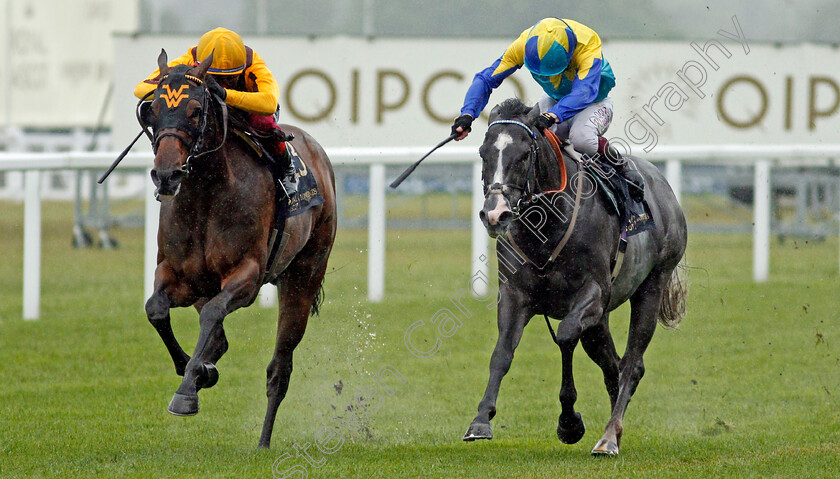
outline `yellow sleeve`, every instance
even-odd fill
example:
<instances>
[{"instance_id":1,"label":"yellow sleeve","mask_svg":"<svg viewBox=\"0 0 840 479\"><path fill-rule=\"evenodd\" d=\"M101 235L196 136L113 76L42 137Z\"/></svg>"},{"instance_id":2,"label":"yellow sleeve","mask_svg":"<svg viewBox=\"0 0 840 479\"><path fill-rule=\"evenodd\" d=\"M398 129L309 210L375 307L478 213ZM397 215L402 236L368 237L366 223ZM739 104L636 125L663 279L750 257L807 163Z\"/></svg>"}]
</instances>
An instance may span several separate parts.
<instances>
[{"instance_id":1,"label":"yellow sleeve","mask_svg":"<svg viewBox=\"0 0 840 479\"><path fill-rule=\"evenodd\" d=\"M134 95L138 98L142 98L150 92L156 90L160 77L160 70L158 68L151 74L137 85L134 90ZM176 65L193 65L194 60L191 52L192 48L187 51L187 53L173 60L168 62L168 66L172 67Z\"/></svg>"},{"instance_id":2,"label":"yellow sleeve","mask_svg":"<svg viewBox=\"0 0 840 479\"><path fill-rule=\"evenodd\" d=\"M582 80L588 76L596 60L602 60L602 46L600 38L594 30L579 23L571 20L565 20L572 28L577 38L577 47L573 53L570 63L576 74L576 77Z\"/></svg>"},{"instance_id":3,"label":"yellow sleeve","mask_svg":"<svg viewBox=\"0 0 840 479\"><path fill-rule=\"evenodd\" d=\"M262 58L254 51L252 65L244 73L248 91L239 91L228 89L225 104L250 112L265 115L273 115L277 108L280 93L278 84Z\"/></svg>"},{"instance_id":4,"label":"yellow sleeve","mask_svg":"<svg viewBox=\"0 0 840 479\"><path fill-rule=\"evenodd\" d=\"M525 46L530 28L521 33L519 37L506 49L499 62L492 74L494 76L504 72L511 72L523 66L524 62L524 58Z\"/></svg>"}]
</instances>

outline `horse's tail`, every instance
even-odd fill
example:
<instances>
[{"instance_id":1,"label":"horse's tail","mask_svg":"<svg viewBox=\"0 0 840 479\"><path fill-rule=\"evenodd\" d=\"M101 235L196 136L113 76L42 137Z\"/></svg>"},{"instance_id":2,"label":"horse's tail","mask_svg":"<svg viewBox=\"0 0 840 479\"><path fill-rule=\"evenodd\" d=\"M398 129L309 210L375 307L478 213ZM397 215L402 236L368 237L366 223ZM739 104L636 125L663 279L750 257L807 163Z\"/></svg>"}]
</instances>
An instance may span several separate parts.
<instances>
[{"instance_id":1,"label":"horse's tail","mask_svg":"<svg viewBox=\"0 0 840 479\"><path fill-rule=\"evenodd\" d=\"M660 305L658 319L661 324L667 328L676 328L684 317L686 312L686 298L688 291L688 285L685 275L686 265L682 261L673 271L664 290Z\"/></svg>"},{"instance_id":2,"label":"horse's tail","mask_svg":"<svg viewBox=\"0 0 840 479\"><path fill-rule=\"evenodd\" d=\"M323 281L317 291L313 300L310 312L310 316L319 316L320 312L320 309L324 299L324 294Z\"/></svg>"}]
</instances>

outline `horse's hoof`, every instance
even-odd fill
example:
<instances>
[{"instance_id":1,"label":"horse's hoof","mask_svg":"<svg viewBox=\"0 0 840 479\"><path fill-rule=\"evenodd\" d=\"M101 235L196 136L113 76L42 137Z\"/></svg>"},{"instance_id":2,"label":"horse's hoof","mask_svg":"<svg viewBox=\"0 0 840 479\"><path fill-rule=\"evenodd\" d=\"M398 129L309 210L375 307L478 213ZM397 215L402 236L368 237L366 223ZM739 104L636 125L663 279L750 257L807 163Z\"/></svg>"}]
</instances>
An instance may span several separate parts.
<instances>
[{"instance_id":1,"label":"horse's hoof","mask_svg":"<svg viewBox=\"0 0 840 479\"><path fill-rule=\"evenodd\" d=\"M217 368L213 364L207 363L203 365L203 372L199 376L196 382L196 387L199 389L207 389L212 387L217 384L219 377L219 373Z\"/></svg>"},{"instance_id":2,"label":"horse's hoof","mask_svg":"<svg viewBox=\"0 0 840 479\"><path fill-rule=\"evenodd\" d=\"M178 416L191 416L197 414L199 411L199 399L197 395L185 395L176 392L173 397L168 407L168 411L172 414Z\"/></svg>"},{"instance_id":3,"label":"horse's hoof","mask_svg":"<svg viewBox=\"0 0 840 479\"><path fill-rule=\"evenodd\" d=\"M469 442L480 439L492 439L492 429L489 423L475 423L471 424L463 437L463 440Z\"/></svg>"},{"instance_id":4,"label":"horse's hoof","mask_svg":"<svg viewBox=\"0 0 840 479\"><path fill-rule=\"evenodd\" d=\"M577 412L570 416L565 416L561 414L558 421L557 434L559 440L565 444L575 444L585 435L585 427L581 413Z\"/></svg>"},{"instance_id":5,"label":"horse's hoof","mask_svg":"<svg viewBox=\"0 0 840 479\"><path fill-rule=\"evenodd\" d=\"M619 446L615 442L601 438L591 452L592 456L599 457L610 457L617 456L619 452Z\"/></svg>"}]
</instances>

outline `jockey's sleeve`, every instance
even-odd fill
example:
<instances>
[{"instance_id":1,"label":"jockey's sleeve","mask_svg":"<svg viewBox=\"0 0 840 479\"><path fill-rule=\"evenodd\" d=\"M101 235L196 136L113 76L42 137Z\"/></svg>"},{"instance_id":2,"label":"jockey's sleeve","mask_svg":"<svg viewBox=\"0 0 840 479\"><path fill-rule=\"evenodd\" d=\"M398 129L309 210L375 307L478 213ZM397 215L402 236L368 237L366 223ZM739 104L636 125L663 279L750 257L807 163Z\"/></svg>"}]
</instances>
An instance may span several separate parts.
<instances>
[{"instance_id":1,"label":"jockey's sleeve","mask_svg":"<svg viewBox=\"0 0 840 479\"><path fill-rule=\"evenodd\" d=\"M582 35L578 35L578 44L572 56L570 63L574 73L571 90L548 111L557 115L560 122L570 118L593 103L598 98L604 60L601 51L601 42L597 35L592 32L592 36L583 41Z\"/></svg>"},{"instance_id":2,"label":"jockey's sleeve","mask_svg":"<svg viewBox=\"0 0 840 479\"><path fill-rule=\"evenodd\" d=\"M495 61L492 65L476 74L466 94L461 114L468 114L476 119L487 104L492 91L524 64L524 48L528 30L525 30L506 50L500 58Z\"/></svg>"},{"instance_id":3,"label":"jockey's sleeve","mask_svg":"<svg viewBox=\"0 0 840 479\"><path fill-rule=\"evenodd\" d=\"M265 115L273 115L277 108L280 93L278 84L262 58L254 51L252 64L244 71L247 91L239 91L228 89L225 103L231 106L253 113Z\"/></svg>"},{"instance_id":4,"label":"jockey's sleeve","mask_svg":"<svg viewBox=\"0 0 840 479\"><path fill-rule=\"evenodd\" d=\"M142 98L150 92L156 89L160 79L160 70L158 68L150 75L136 86L134 90L134 95L138 98ZM173 60L168 62L168 66L171 67L178 65L193 65L194 60L190 50L187 53Z\"/></svg>"}]
</instances>

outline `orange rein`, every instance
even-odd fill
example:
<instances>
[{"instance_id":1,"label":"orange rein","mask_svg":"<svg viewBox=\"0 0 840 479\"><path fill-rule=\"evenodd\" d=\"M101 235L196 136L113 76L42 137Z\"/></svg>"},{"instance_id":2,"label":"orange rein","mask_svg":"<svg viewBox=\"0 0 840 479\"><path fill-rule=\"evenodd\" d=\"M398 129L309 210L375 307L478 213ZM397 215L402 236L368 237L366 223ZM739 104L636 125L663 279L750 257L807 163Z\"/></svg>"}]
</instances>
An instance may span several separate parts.
<instances>
[{"instance_id":1,"label":"orange rein","mask_svg":"<svg viewBox=\"0 0 840 479\"><path fill-rule=\"evenodd\" d=\"M561 184L560 189L542 192L546 194L557 193L565 190L567 183L567 172L560 147L560 141L554 132L549 129L543 131L544 135L551 145L555 153L559 165L561 177Z\"/></svg>"}]
</instances>

